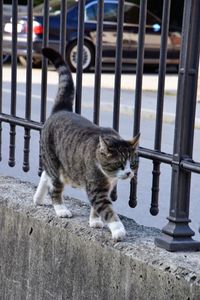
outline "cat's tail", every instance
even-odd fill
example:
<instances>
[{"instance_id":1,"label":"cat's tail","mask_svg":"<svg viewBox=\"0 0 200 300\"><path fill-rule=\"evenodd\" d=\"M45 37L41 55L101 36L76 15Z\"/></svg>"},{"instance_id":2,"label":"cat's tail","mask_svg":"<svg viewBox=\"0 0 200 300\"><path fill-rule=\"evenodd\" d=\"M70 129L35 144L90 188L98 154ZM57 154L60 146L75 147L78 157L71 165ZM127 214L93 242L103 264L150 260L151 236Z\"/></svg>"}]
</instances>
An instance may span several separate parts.
<instances>
[{"instance_id":1,"label":"cat's tail","mask_svg":"<svg viewBox=\"0 0 200 300\"><path fill-rule=\"evenodd\" d=\"M74 92L74 84L71 72L67 64L62 57L58 52L51 48L43 48L42 50L42 54L50 60L53 64L58 72L59 76L59 84L55 102L52 109L52 114L62 110L66 110L71 111L73 110Z\"/></svg>"}]
</instances>

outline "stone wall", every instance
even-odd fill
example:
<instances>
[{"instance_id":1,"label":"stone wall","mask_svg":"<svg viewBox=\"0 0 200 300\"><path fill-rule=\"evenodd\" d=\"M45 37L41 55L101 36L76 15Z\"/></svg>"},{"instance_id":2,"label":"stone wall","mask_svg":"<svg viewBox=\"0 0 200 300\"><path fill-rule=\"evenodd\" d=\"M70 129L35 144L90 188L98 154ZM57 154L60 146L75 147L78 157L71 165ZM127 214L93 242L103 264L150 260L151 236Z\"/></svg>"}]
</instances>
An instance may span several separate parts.
<instances>
[{"instance_id":1,"label":"stone wall","mask_svg":"<svg viewBox=\"0 0 200 300\"><path fill-rule=\"evenodd\" d=\"M105 228L100 230L88 228L89 207L76 199L66 199L67 204L74 214L73 219L60 219L56 217L52 208L48 203L45 207L34 207L32 200L35 187L29 183L25 183L15 179L6 177L0 177L0 300L10 299L21 300L25 299L44 300L80 300L138 300L167 300L171 299L182 300L200 300L200 253L170 253L162 249L155 247L153 239L160 234L159 230L138 225L132 220L123 217L122 220L128 232L128 236L124 242L113 243L110 238L110 232Z\"/></svg>"}]
</instances>

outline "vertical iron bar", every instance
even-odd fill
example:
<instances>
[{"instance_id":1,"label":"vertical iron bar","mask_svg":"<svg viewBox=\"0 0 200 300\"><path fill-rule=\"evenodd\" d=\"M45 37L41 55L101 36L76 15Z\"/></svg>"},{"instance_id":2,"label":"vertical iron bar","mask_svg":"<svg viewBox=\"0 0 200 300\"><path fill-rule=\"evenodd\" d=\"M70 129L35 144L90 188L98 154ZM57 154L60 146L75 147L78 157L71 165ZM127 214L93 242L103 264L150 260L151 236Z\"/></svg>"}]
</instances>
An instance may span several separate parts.
<instances>
[{"instance_id":1,"label":"vertical iron bar","mask_svg":"<svg viewBox=\"0 0 200 300\"><path fill-rule=\"evenodd\" d=\"M142 84L143 72L144 50L144 46L146 27L147 2L147 0L140 1L139 27L138 38L137 58L136 77L135 99L134 116L134 124L133 135L136 136L140 131L141 108L142 94ZM130 193L129 206L134 208L137 204L137 198L136 194L137 184L137 173L135 179L132 179L130 183Z\"/></svg>"},{"instance_id":2,"label":"vertical iron bar","mask_svg":"<svg viewBox=\"0 0 200 300\"><path fill-rule=\"evenodd\" d=\"M11 68L11 83L12 87L11 92L11 108L10 112L11 116L16 116L16 99L17 79L17 28L18 8L18 1L13 1L12 6L12 47ZM10 125L10 138L9 155L9 159L8 163L11 167L15 166L15 146L16 126L14 125Z\"/></svg>"},{"instance_id":3,"label":"vertical iron bar","mask_svg":"<svg viewBox=\"0 0 200 300\"><path fill-rule=\"evenodd\" d=\"M163 9L162 20L161 39L160 62L159 67L158 90L157 98L156 121L155 134L154 149L161 152L162 129L163 116L164 98L165 79L166 67L167 52L168 34L169 27L170 13L171 0L164 0ZM153 173L152 186L152 194L150 212L153 215L157 215L159 211L158 207L159 187L160 166L160 162L156 161L153 161L153 170L152 175Z\"/></svg>"},{"instance_id":4,"label":"vertical iron bar","mask_svg":"<svg viewBox=\"0 0 200 300\"><path fill-rule=\"evenodd\" d=\"M102 57L102 41L103 27L104 7L104 0L99 0L98 3L97 16L98 14L97 21L97 31L96 48L95 67L95 77L94 96L94 104L93 121L94 123L99 125L99 121L100 101L100 97L101 81L101 77Z\"/></svg>"},{"instance_id":5,"label":"vertical iron bar","mask_svg":"<svg viewBox=\"0 0 200 300\"><path fill-rule=\"evenodd\" d=\"M81 110L82 92L82 75L83 69L82 71L83 56L84 36L84 26L85 4L85 0L79 0L78 7L78 45L77 54L77 66L76 85L76 92L75 111L76 113L81 114Z\"/></svg>"},{"instance_id":6,"label":"vertical iron bar","mask_svg":"<svg viewBox=\"0 0 200 300\"><path fill-rule=\"evenodd\" d=\"M43 124L45 122L46 118L46 107L47 89L47 73L48 61L43 55L42 58L42 69L41 96L41 111L40 120ZM45 46L46 48L48 44L49 32L49 0L45 0L44 3L44 22L43 27L44 25L43 38L43 45L42 43L43 49Z\"/></svg>"},{"instance_id":7,"label":"vertical iron bar","mask_svg":"<svg viewBox=\"0 0 200 300\"><path fill-rule=\"evenodd\" d=\"M33 0L28 0L27 7L28 19L28 23L27 44L27 58L26 79L26 97L25 118L28 120L32 119L31 118L31 102L32 82L32 33L33 25L32 27L33 11ZM30 169L29 162L30 142L30 129L26 128L25 127L24 138L24 152L23 169L26 173Z\"/></svg>"},{"instance_id":8,"label":"vertical iron bar","mask_svg":"<svg viewBox=\"0 0 200 300\"><path fill-rule=\"evenodd\" d=\"M168 218L169 222L162 230L162 237L154 239L157 246L162 247L170 251L189 250L200 250L200 243L192 239L194 233L189 226L190 221L189 216L190 189L191 177L191 173L185 171L180 167L181 161L185 158L191 159L192 157L194 132L195 116L196 102L197 82L199 62L200 38L200 0L185 0L183 23L182 41L180 65L178 81L178 87L176 113L175 127L174 144L172 167L171 194L169 216Z\"/></svg>"},{"instance_id":9,"label":"vertical iron bar","mask_svg":"<svg viewBox=\"0 0 200 300\"><path fill-rule=\"evenodd\" d=\"M118 131L119 131L119 121L120 105L121 85L121 79L122 61L123 41L123 33L124 13L124 0L122 0L118 2L118 6L117 27L117 37L116 54L115 75L114 97L113 121L113 128Z\"/></svg>"},{"instance_id":10,"label":"vertical iron bar","mask_svg":"<svg viewBox=\"0 0 200 300\"><path fill-rule=\"evenodd\" d=\"M62 0L61 3L61 11L60 28L60 52L63 58L65 59L66 55L66 29L67 13L67 5L66 0Z\"/></svg>"},{"instance_id":11,"label":"vertical iron bar","mask_svg":"<svg viewBox=\"0 0 200 300\"><path fill-rule=\"evenodd\" d=\"M0 4L0 115L2 112L2 78L3 62L2 58L3 54L3 22L3 1L1 1ZM1 149L2 145L2 122L0 122L0 162L2 159Z\"/></svg>"},{"instance_id":12,"label":"vertical iron bar","mask_svg":"<svg viewBox=\"0 0 200 300\"><path fill-rule=\"evenodd\" d=\"M42 69L41 96L41 105L40 122L43 123L44 123L46 119L46 115L47 95L47 75L48 61L43 55L42 58ZM48 46L49 32L49 0L45 0L44 3L44 20L43 27L44 25L43 38L43 47L47 47ZM39 175L40 175L42 171L41 154L38 156L40 157L39 162L39 172L38 170Z\"/></svg>"}]
</instances>

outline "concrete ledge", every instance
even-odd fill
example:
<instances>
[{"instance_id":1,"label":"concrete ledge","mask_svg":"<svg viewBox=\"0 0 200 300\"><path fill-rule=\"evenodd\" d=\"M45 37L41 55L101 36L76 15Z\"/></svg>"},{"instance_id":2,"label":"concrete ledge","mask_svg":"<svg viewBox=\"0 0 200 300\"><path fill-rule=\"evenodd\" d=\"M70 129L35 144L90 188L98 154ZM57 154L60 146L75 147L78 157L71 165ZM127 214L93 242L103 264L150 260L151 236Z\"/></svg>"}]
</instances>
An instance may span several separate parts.
<instances>
[{"instance_id":1,"label":"concrete ledge","mask_svg":"<svg viewBox=\"0 0 200 300\"><path fill-rule=\"evenodd\" d=\"M44 207L35 208L32 202L32 198L35 187L29 183L25 183L15 179L1 176L0 181L0 300L8 299L21 300L25 299L44 300L66 300L70 299L83 300L109 300L137 299L146 300L164 300L175 299L196 300L200 299L200 253L169 253L154 246L154 237L159 235L159 230L138 225L132 220L123 218L123 222L128 232L128 236L125 242L114 244L110 239L110 234L107 229L100 230L90 229L88 225L89 207L79 201L70 198L66 199L68 205L75 215L72 219L60 219L56 217L50 204Z\"/></svg>"}]
</instances>

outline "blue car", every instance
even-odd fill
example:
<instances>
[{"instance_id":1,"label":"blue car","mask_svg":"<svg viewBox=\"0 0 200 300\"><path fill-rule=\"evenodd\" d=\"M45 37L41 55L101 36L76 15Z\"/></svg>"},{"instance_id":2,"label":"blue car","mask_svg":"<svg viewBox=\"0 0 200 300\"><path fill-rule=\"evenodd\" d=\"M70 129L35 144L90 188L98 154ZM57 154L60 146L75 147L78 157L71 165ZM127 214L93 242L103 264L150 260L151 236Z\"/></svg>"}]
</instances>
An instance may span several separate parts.
<instances>
[{"instance_id":1,"label":"blue car","mask_svg":"<svg viewBox=\"0 0 200 300\"><path fill-rule=\"evenodd\" d=\"M127 0L124 7L124 20L123 43L123 63L128 64L135 64L138 44L138 38L139 6ZM103 44L102 63L108 63L110 64L115 62L117 22L117 17L118 1L114 0L104 0L104 23L102 40ZM85 11L85 22L83 64L83 70L87 70L94 66L95 58L96 35L97 19L97 0L86 0ZM78 8L78 2L74 0L67 1L66 47L66 58L72 70L76 71L77 61ZM144 63L148 65L157 65L159 62L159 56L161 37L161 20L155 15L148 11L147 16L145 43L145 54ZM41 53L43 34L43 4L34 8L33 15L33 67L41 67ZM60 43L60 9L61 1L57 0L51 0L49 6L49 46L58 50ZM168 41L168 50L167 65L179 65L179 56L181 37L179 28L169 32ZM21 15L18 21L18 56L21 63L26 66L27 40L27 32L28 28L26 15ZM4 53L11 54L12 30L12 25L11 21L4 25Z\"/></svg>"}]
</instances>

